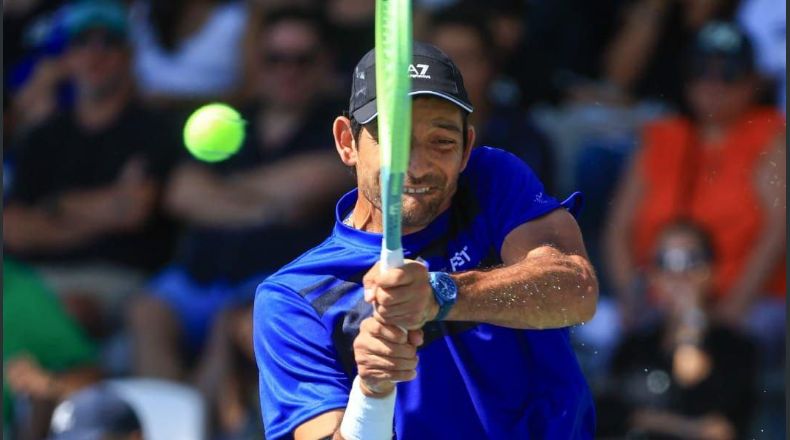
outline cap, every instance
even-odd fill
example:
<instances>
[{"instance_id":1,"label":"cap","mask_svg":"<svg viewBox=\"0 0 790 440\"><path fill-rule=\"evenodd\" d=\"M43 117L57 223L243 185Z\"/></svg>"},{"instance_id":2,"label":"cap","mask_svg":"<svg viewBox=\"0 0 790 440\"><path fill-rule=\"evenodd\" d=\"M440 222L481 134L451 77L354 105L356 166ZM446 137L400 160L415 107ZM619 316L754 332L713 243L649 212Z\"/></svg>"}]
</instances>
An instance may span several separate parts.
<instances>
[{"instance_id":1,"label":"cap","mask_svg":"<svg viewBox=\"0 0 790 440\"><path fill-rule=\"evenodd\" d=\"M98 440L109 434L126 434L141 430L141 426L137 415L128 403L106 386L97 385L75 393L58 405L53 413L51 424L51 434L48 440Z\"/></svg>"},{"instance_id":2,"label":"cap","mask_svg":"<svg viewBox=\"0 0 790 440\"><path fill-rule=\"evenodd\" d=\"M709 73L712 64L718 68L716 73L728 79L735 78L754 71L754 58L753 47L746 34L734 23L717 21L706 25L697 33L692 50L691 66L691 76L701 76Z\"/></svg>"},{"instance_id":3,"label":"cap","mask_svg":"<svg viewBox=\"0 0 790 440\"><path fill-rule=\"evenodd\" d=\"M123 4L114 0L85 0L70 4L67 8L65 16L65 24L69 37L73 37L89 29L96 28L105 29L121 36L126 36L128 28L127 15L127 10Z\"/></svg>"},{"instance_id":4,"label":"cap","mask_svg":"<svg viewBox=\"0 0 790 440\"><path fill-rule=\"evenodd\" d=\"M412 78L410 96L421 95L433 95L447 100L455 104L464 110L471 113L473 109L464 86L462 75L457 67L447 55L435 46L420 42L414 42L412 54L412 61L406 73ZM355 68L352 84L349 112L355 120L362 124L368 123L377 116L376 100L375 49L372 49L361 59Z\"/></svg>"}]
</instances>

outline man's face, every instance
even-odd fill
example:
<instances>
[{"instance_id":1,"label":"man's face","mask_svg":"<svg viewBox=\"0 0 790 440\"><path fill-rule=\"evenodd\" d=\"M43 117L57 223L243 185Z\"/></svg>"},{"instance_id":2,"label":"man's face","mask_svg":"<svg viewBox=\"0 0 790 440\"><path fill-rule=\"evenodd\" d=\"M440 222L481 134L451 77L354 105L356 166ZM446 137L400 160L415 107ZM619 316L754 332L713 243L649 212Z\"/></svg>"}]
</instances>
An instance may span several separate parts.
<instances>
[{"instance_id":1,"label":"man's face","mask_svg":"<svg viewBox=\"0 0 790 440\"><path fill-rule=\"evenodd\" d=\"M403 225L405 229L417 229L426 226L442 212L449 207L457 186L458 176L465 167L469 157L471 146L464 147L463 121L461 111L457 106L445 100L437 98L417 98L413 100L412 119L412 135L409 168L404 182L403 209ZM375 129L362 128L357 146L358 156L356 167L358 185L361 196L366 198L376 209L381 210L380 163L380 150Z\"/></svg>"},{"instance_id":2,"label":"man's face","mask_svg":"<svg viewBox=\"0 0 790 440\"><path fill-rule=\"evenodd\" d=\"M122 37L101 29L92 29L81 33L71 40L67 54L67 62L69 70L81 94L101 97L116 90L129 75L129 57L128 50Z\"/></svg>"},{"instance_id":3,"label":"man's face","mask_svg":"<svg viewBox=\"0 0 790 440\"><path fill-rule=\"evenodd\" d=\"M297 20L286 20L276 24L262 34L260 74L261 95L272 103L288 107L301 107L309 103L319 90L324 74L324 60L321 53L318 33L307 24Z\"/></svg>"},{"instance_id":4,"label":"man's face","mask_svg":"<svg viewBox=\"0 0 790 440\"><path fill-rule=\"evenodd\" d=\"M752 104L754 100L756 83L752 75L735 75L726 71L726 66L711 60L704 70L689 81L686 93L690 106L697 119L719 124L728 124L745 112Z\"/></svg>"},{"instance_id":5,"label":"man's face","mask_svg":"<svg viewBox=\"0 0 790 440\"><path fill-rule=\"evenodd\" d=\"M667 232L659 241L654 261L648 273L650 282L661 307L680 311L692 306L701 304L711 285L711 266L700 239L689 232L680 230Z\"/></svg>"}]
</instances>

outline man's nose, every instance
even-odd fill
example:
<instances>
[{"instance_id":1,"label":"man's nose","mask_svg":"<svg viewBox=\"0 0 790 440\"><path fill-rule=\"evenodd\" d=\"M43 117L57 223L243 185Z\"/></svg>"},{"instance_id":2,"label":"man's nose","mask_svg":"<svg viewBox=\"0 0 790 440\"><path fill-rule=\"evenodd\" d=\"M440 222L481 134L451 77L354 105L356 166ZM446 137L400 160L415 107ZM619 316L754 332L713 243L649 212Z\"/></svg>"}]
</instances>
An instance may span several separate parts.
<instances>
[{"instance_id":1,"label":"man's nose","mask_svg":"<svg viewBox=\"0 0 790 440\"><path fill-rule=\"evenodd\" d=\"M408 175L412 180L417 180L429 174L431 170L431 163L430 159L426 153L424 148L421 148L417 143L413 141L409 159Z\"/></svg>"}]
</instances>

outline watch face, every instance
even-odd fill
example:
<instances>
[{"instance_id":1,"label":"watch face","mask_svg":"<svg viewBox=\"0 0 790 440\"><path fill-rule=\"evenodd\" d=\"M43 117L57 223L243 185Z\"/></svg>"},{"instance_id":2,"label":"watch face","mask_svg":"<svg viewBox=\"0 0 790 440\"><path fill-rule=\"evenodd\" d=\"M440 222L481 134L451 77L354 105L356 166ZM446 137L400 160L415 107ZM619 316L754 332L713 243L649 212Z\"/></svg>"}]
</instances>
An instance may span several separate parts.
<instances>
[{"instance_id":1,"label":"watch face","mask_svg":"<svg viewBox=\"0 0 790 440\"><path fill-rule=\"evenodd\" d=\"M436 289L437 294L441 297L444 302L454 302L456 298L457 294L457 288L454 282L449 275L441 273L443 274L438 274L435 278L436 285Z\"/></svg>"}]
</instances>

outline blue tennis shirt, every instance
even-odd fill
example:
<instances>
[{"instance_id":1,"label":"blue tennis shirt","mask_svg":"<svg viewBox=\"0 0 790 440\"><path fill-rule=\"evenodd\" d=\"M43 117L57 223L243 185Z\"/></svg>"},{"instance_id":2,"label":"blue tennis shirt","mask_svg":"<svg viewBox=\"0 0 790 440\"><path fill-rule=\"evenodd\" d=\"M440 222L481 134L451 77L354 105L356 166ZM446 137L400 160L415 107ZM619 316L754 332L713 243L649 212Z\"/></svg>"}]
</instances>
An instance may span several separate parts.
<instances>
[{"instance_id":1,"label":"blue tennis shirt","mask_svg":"<svg viewBox=\"0 0 790 440\"><path fill-rule=\"evenodd\" d=\"M416 380L399 383L394 424L397 439L588 439L594 436L594 407L590 392L571 347L567 329L539 330L519 330L472 322L430 322L424 327L425 343L420 348ZM258 288L254 308L254 345L259 371L260 400L267 439L291 438L296 427L308 420L330 410L345 407L356 370L352 345L362 320L372 315L372 307L363 300L362 276L379 260L381 235L360 231L342 224L356 203L357 191L352 191L341 198L336 207L336 223L331 237L264 281ZM462 271L501 264L500 250L506 236L513 228L565 205L543 192L543 186L526 164L511 154L495 148L479 147L473 151L466 170L461 174L452 206L424 229L402 237L406 258L424 260L432 271Z\"/></svg>"}]
</instances>

